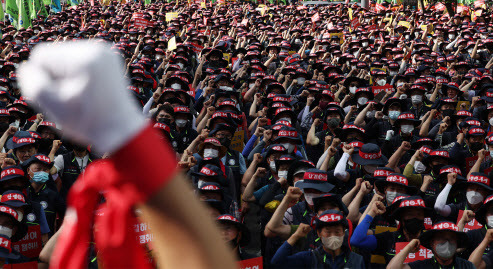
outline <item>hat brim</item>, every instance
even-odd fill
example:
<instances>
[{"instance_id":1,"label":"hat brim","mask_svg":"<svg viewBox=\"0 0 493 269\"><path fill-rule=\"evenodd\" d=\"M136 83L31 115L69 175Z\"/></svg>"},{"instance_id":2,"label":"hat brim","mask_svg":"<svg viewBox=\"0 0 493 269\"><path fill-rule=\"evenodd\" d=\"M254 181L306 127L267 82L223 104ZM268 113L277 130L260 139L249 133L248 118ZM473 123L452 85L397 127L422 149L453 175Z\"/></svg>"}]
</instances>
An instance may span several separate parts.
<instances>
[{"instance_id":1,"label":"hat brim","mask_svg":"<svg viewBox=\"0 0 493 269\"><path fill-rule=\"evenodd\" d=\"M408 121L412 122L412 123L414 126L415 127L419 126L421 123L421 121L416 119L398 119L395 121L395 125L399 125L402 124L403 121Z\"/></svg>"},{"instance_id":2,"label":"hat brim","mask_svg":"<svg viewBox=\"0 0 493 269\"><path fill-rule=\"evenodd\" d=\"M430 217L434 216L433 215L434 210L430 208L426 207L414 207L411 206L407 207L397 207L389 216L390 219L399 221L401 212L404 210L412 208L423 209L425 213L425 218Z\"/></svg>"},{"instance_id":3,"label":"hat brim","mask_svg":"<svg viewBox=\"0 0 493 269\"><path fill-rule=\"evenodd\" d=\"M305 180L302 181L304 182L300 182L297 186L298 188L303 189L314 189L325 193L329 193L335 186L327 182L323 183L316 183L308 182Z\"/></svg>"},{"instance_id":4,"label":"hat brim","mask_svg":"<svg viewBox=\"0 0 493 269\"><path fill-rule=\"evenodd\" d=\"M420 235L419 239L422 246L429 249L432 249L431 245L431 241L436 232L444 232L446 231L453 232L457 235L457 248L464 248L468 247L469 238L468 237L466 233L462 232L447 230L428 230L424 232L424 233Z\"/></svg>"},{"instance_id":5,"label":"hat brim","mask_svg":"<svg viewBox=\"0 0 493 269\"><path fill-rule=\"evenodd\" d=\"M359 154L354 154L351 156L354 163L361 165L369 165L384 166L388 164L388 160L386 156L382 155L379 159L370 160L362 158Z\"/></svg>"},{"instance_id":6,"label":"hat brim","mask_svg":"<svg viewBox=\"0 0 493 269\"><path fill-rule=\"evenodd\" d=\"M406 194L411 196L417 193L418 191L418 189L416 187L412 186L410 186L395 182L389 182L385 180L387 179L379 179L374 182L375 186L382 194L385 188L388 184L394 184L405 187L406 189Z\"/></svg>"}]
</instances>

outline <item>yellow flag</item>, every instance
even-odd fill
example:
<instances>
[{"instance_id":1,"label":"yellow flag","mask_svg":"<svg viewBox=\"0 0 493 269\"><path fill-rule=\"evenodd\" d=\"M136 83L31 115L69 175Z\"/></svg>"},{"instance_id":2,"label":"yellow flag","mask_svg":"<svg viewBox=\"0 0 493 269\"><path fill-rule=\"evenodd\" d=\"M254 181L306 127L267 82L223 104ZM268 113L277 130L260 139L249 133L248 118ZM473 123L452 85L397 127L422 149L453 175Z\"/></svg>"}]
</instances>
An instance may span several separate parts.
<instances>
[{"instance_id":1,"label":"yellow flag","mask_svg":"<svg viewBox=\"0 0 493 269\"><path fill-rule=\"evenodd\" d=\"M168 48L167 46L168 51L172 51L176 49L177 48L176 39L174 35L168 42Z\"/></svg>"},{"instance_id":2,"label":"yellow flag","mask_svg":"<svg viewBox=\"0 0 493 269\"><path fill-rule=\"evenodd\" d=\"M178 12L170 12L166 13L166 21L168 22L178 17Z\"/></svg>"},{"instance_id":3,"label":"yellow flag","mask_svg":"<svg viewBox=\"0 0 493 269\"><path fill-rule=\"evenodd\" d=\"M407 28L410 28L411 27L410 22L405 21L401 21L397 24L400 25L401 25Z\"/></svg>"}]
</instances>

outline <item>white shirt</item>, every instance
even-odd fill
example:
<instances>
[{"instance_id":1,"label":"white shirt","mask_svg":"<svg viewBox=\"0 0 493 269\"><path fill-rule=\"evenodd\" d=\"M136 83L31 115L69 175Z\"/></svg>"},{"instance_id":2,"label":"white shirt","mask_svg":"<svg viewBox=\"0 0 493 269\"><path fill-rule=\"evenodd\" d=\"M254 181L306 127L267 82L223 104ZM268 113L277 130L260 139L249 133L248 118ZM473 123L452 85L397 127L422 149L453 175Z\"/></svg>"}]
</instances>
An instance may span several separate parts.
<instances>
[{"instance_id":1,"label":"white shirt","mask_svg":"<svg viewBox=\"0 0 493 269\"><path fill-rule=\"evenodd\" d=\"M75 157L76 160L81 172L84 171L88 163L89 155L90 154L87 154L83 157ZM62 172L64 168L64 164L63 155L59 155L55 158L54 162L54 166L57 170L57 172Z\"/></svg>"}]
</instances>

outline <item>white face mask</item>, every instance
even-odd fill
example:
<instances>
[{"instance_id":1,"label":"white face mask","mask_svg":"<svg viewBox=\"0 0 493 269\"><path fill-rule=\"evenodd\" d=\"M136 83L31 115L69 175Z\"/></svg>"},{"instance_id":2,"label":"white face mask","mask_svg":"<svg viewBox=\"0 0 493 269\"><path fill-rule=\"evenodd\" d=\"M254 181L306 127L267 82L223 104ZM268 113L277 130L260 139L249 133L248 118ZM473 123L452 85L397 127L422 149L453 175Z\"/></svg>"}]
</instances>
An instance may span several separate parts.
<instances>
[{"instance_id":1,"label":"white face mask","mask_svg":"<svg viewBox=\"0 0 493 269\"><path fill-rule=\"evenodd\" d=\"M364 47L368 47L368 42L362 42L362 46Z\"/></svg>"},{"instance_id":2,"label":"white face mask","mask_svg":"<svg viewBox=\"0 0 493 269\"><path fill-rule=\"evenodd\" d=\"M357 87L356 86L353 86L349 87L349 89L351 94L355 94L355 93L357 89Z\"/></svg>"},{"instance_id":3,"label":"white face mask","mask_svg":"<svg viewBox=\"0 0 493 269\"><path fill-rule=\"evenodd\" d=\"M204 149L204 154L203 154L204 156L202 157L207 158L214 158L218 157L218 153L219 153L217 149L207 148L209 149Z\"/></svg>"},{"instance_id":4,"label":"white face mask","mask_svg":"<svg viewBox=\"0 0 493 269\"><path fill-rule=\"evenodd\" d=\"M335 250L339 249L342 245L343 244L344 236L332 236L328 237L321 237L321 239L323 246L331 250Z\"/></svg>"},{"instance_id":5,"label":"white face mask","mask_svg":"<svg viewBox=\"0 0 493 269\"><path fill-rule=\"evenodd\" d=\"M350 67L352 68L350 69L354 70L358 67L354 65Z\"/></svg>"},{"instance_id":6,"label":"white face mask","mask_svg":"<svg viewBox=\"0 0 493 269\"><path fill-rule=\"evenodd\" d=\"M473 191L468 191L466 194L467 200L471 205L475 205L480 203L482 202L484 198L479 192Z\"/></svg>"},{"instance_id":7,"label":"white face mask","mask_svg":"<svg viewBox=\"0 0 493 269\"><path fill-rule=\"evenodd\" d=\"M12 126L13 126L17 128L20 126L20 120L15 120L14 122L9 125Z\"/></svg>"},{"instance_id":8,"label":"white face mask","mask_svg":"<svg viewBox=\"0 0 493 269\"><path fill-rule=\"evenodd\" d=\"M367 103L368 102L368 98L364 97L359 97L357 101L360 106L361 106Z\"/></svg>"},{"instance_id":9,"label":"white face mask","mask_svg":"<svg viewBox=\"0 0 493 269\"><path fill-rule=\"evenodd\" d=\"M278 171L278 176L279 178L283 178L287 179L288 171L286 170L282 170L284 171Z\"/></svg>"},{"instance_id":10,"label":"white face mask","mask_svg":"<svg viewBox=\"0 0 493 269\"><path fill-rule=\"evenodd\" d=\"M390 76L394 76L397 75L398 72L396 71L390 71L389 74Z\"/></svg>"},{"instance_id":11,"label":"white face mask","mask_svg":"<svg viewBox=\"0 0 493 269\"><path fill-rule=\"evenodd\" d=\"M219 86L219 89L226 91L233 91L233 88L228 86Z\"/></svg>"},{"instance_id":12,"label":"white face mask","mask_svg":"<svg viewBox=\"0 0 493 269\"><path fill-rule=\"evenodd\" d=\"M450 243L449 241L445 241L447 242L441 244L437 244L435 248L436 254L440 257L444 259L448 259L454 256L457 248L456 244Z\"/></svg>"},{"instance_id":13,"label":"white face mask","mask_svg":"<svg viewBox=\"0 0 493 269\"><path fill-rule=\"evenodd\" d=\"M412 104L416 104L414 105L422 103L422 95L412 95L411 98Z\"/></svg>"},{"instance_id":14,"label":"white face mask","mask_svg":"<svg viewBox=\"0 0 493 269\"><path fill-rule=\"evenodd\" d=\"M12 236L12 229L8 227L4 226L0 226L0 234L2 234L9 237L10 239Z\"/></svg>"},{"instance_id":15,"label":"white face mask","mask_svg":"<svg viewBox=\"0 0 493 269\"><path fill-rule=\"evenodd\" d=\"M269 165L272 171L276 171L276 168L275 161L273 160L269 162Z\"/></svg>"},{"instance_id":16,"label":"white face mask","mask_svg":"<svg viewBox=\"0 0 493 269\"><path fill-rule=\"evenodd\" d=\"M403 195L397 192L388 192L390 191L386 192L386 196L387 204L390 205L391 205L395 198L399 196L401 196Z\"/></svg>"},{"instance_id":17,"label":"white face mask","mask_svg":"<svg viewBox=\"0 0 493 269\"><path fill-rule=\"evenodd\" d=\"M425 169L426 171L426 167L422 162L418 161L415 161L414 168L415 172L419 174L424 173Z\"/></svg>"},{"instance_id":18,"label":"white face mask","mask_svg":"<svg viewBox=\"0 0 493 269\"><path fill-rule=\"evenodd\" d=\"M289 143L285 143L281 144L281 145L288 150L288 153L292 153L294 150L295 146Z\"/></svg>"},{"instance_id":19,"label":"white face mask","mask_svg":"<svg viewBox=\"0 0 493 269\"><path fill-rule=\"evenodd\" d=\"M487 223L488 227L493 228L493 215L489 216L487 216Z\"/></svg>"},{"instance_id":20,"label":"white face mask","mask_svg":"<svg viewBox=\"0 0 493 269\"><path fill-rule=\"evenodd\" d=\"M466 51L470 54L472 54L473 50L474 49L469 49Z\"/></svg>"},{"instance_id":21,"label":"white face mask","mask_svg":"<svg viewBox=\"0 0 493 269\"><path fill-rule=\"evenodd\" d=\"M171 85L171 88L175 90L180 90L181 89L181 85L179 83L175 83Z\"/></svg>"},{"instance_id":22,"label":"white face mask","mask_svg":"<svg viewBox=\"0 0 493 269\"><path fill-rule=\"evenodd\" d=\"M18 215L18 221L22 221L23 217L23 213L19 211L17 211Z\"/></svg>"},{"instance_id":23,"label":"white face mask","mask_svg":"<svg viewBox=\"0 0 493 269\"><path fill-rule=\"evenodd\" d=\"M488 120L490 125L493 126L493 117Z\"/></svg>"},{"instance_id":24,"label":"white face mask","mask_svg":"<svg viewBox=\"0 0 493 269\"><path fill-rule=\"evenodd\" d=\"M402 87L404 84L404 82L397 82L396 86L398 87Z\"/></svg>"},{"instance_id":25,"label":"white face mask","mask_svg":"<svg viewBox=\"0 0 493 269\"><path fill-rule=\"evenodd\" d=\"M185 127L188 121L183 119L177 119L175 122L177 126L181 128Z\"/></svg>"},{"instance_id":26,"label":"white face mask","mask_svg":"<svg viewBox=\"0 0 493 269\"><path fill-rule=\"evenodd\" d=\"M290 123L291 123L291 118L284 117L282 118L281 118L277 121L286 121Z\"/></svg>"},{"instance_id":27,"label":"white face mask","mask_svg":"<svg viewBox=\"0 0 493 269\"><path fill-rule=\"evenodd\" d=\"M305 200L310 206L313 206L314 202L313 204L313 199L318 197L322 195L322 194L306 193L304 194Z\"/></svg>"},{"instance_id":28,"label":"white face mask","mask_svg":"<svg viewBox=\"0 0 493 269\"><path fill-rule=\"evenodd\" d=\"M385 79L381 79L377 81L377 83L379 86L383 86L386 85L386 80Z\"/></svg>"},{"instance_id":29,"label":"white face mask","mask_svg":"<svg viewBox=\"0 0 493 269\"><path fill-rule=\"evenodd\" d=\"M414 129L414 126L412 125L401 125L401 131L406 134L410 134Z\"/></svg>"},{"instance_id":30,"label":"white face mask","mask_svg":"<svg viewBox=\"0 0 493 269\"><path fill-rule=\"evenodd\" d=\"M181 68L179 69L183 69L184 68L184 64L182 63L177 63L177 65Z\"/></svg>"},{"instance_id":31,"label":"white face mask","mask_svg":"<svg viewBox=\"0 0 493 269\"><path fill-rule=\"evenodd\" d=\"M375 116L376 112L377 111L369 111L366 113L366 117L369 118L373 118Z\"/></svg>"},{"instance_id":32,"label":"white face mask","mask_svg":"<svg viewBox=\"0 0 493 269\"><path fill-rule=\"evenodd\" d=\"M448 35L449 39L454 39L455 38L455 34L450 34Z\"/></svg>"},{"instance_id":33,"label":"white face mask","mask_svg":"<svg viewBox=\"0 0 493 269\"><path fill-rule=\"evenodd\" d=\"M300 77L298 78L297 79L297 84L299 85L303 85L306 79L304 77Z\"/></svg>"},{"instance_id":34,"label":"white face mask","mask_svg":"<svg viewBox=\"0 0 493 269\"><path fill-rule=\"evenodd\" d=\"M254 83L250 83L249 85L249 89L250 89L256 84Z\"/></svg>"}]
</instances>

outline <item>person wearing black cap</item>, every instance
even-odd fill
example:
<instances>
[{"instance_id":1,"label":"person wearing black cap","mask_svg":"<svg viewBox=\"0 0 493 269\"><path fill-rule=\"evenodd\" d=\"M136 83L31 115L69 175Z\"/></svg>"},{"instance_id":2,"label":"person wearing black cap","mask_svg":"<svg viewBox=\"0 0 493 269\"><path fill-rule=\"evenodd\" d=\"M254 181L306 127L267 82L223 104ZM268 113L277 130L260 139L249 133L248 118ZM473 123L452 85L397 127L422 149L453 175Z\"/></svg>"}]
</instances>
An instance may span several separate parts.
<instances>
[{"instance_id":1,"label":"person wearing black cap","mask_svg":"<svg viewBox=\"0 0 493 269\"><path fill-rule=\"evenodd\" d=\"M30 132L26 131L16 131L13 137L8 140L6 144L6 147L13 150L12 153L7 154L7 158L14 160L16 164L20 164L25 161L26 161L32 156L37 153L37 143L36 139Z\"/></svg>"},{"instance_id":2,"label":"person wearing black cap","mask_svg":"<svg viewBox=\"0 0 493 269\"><path fill-rule=\"evenodd\" d=\"M472 157L477 157L479 151L485 148L485 142L486 132L481 127L477 126L471 126L466 134L460 133L457 138L457 141L450 151L450 156L461 168L465 168L464 171L469 173L469 169L474 165L475 160L468 160Z\"/></svg>"},{"instance_id":3,"label":"person wearing black cap","mask_svg":"<svg viewBox=\"0 0 493 269\"><path fill-rule=\"evenodd\" d=\"M312 229L308 224L301 224L296 231L277 251L271 262L283 268L365 268L364 262L361 256L351 251L349 246L345 240L345 231L348 227L347 221L339 210L326 210L315 219L315 229L319 238L320 238L323 245L313 250L299 252L293 255L294 246L298 240L305 237Z\"/></svg>"},{"instance_id":4,"label":"person wearing black cap","mask_svg":"<svg viewBox=\"0 0 493 269\"><path fill-rule=\"evenodd\" d=\"M244 260L254 258L255 256L244 251L242 247L246 246L250 241L250 233L247 227L236 218L234 216L227 214L218 216L216 220L219 224L222 235L225 242L229 243L233 250L239 260Z\"/></svg>"},{"instance_id":5,"label":"person wearing black cap","mask_svg":"<svg viewBox=\"0 0 493 269\"><path fill-rule=\"evenodd\" d=\"M370 143L364 144L356 153L353 146L349 145L344 146L343 149L344 153L340 159L333 173L335 177L344 182L344 186L343 190L346 192L350 190L355 184L357 178L362 178L368 175L372 176L377 167L382 167L388 164L388 159L382 153L378 145ZM354 169L350 169L346 170L346 166L348 162L350 156L352 161L359 166Z\"/></svg>"},{"instance_id":6,"label":"person wearing black cap","mask_svg":"<svg viewBox=\"0 0 493 269\"><path fill-rule=\"evenodd\" d=\"M300 188L303 192L305 200L295 205L287 210L284 216L283 223L296 225L302 223L310 223L312 217L317 213L313 211L314 202L313 204L313 199L322 195L330 192L335 186L328 182L328 177L327 172L316 169L309 169L304 173L304 177L303 181L300 181L294 186Z\"/></svg>"},{"instance_id":7,"label":"person wearing black cap","mask_svg":"<svg viewBox=\"0 0 493 269\"><path fill-rule=\"evenodd\" d=\"M448 183L439 194L436 200L434 208L442 216L452 221L457 221L460 210L471 210L476 213L480 208L485 198L489 196L493 191L490 178L485 174L477 172L472 172L467 178L467 182L461 181L456 183L457 178L457 174L449 174ZM458 189L465 190L466 198L465 202L460 200L455 203L446 204L450 192L453 187Z\"/></svg>"},{"instance_id":8,"label":"person wearing black cap","mask_svg":"<svg viewBox=\"0 0 493 269\"><path fill-rule=\"evenodd\" d=\"M59 187L59 191L63 198L65 199L71 187L80 175L85 169L89 164L98 159L98 157L93 153L88 151L88 146L77 143L70 142L72 147L72 151L65 154L58 155L54 160L54 164L50 172L53 175L58 174L61 181L61 187Z\"/></svg>"},{"instance_id":9,"label":"person wearing black cap","mask_svg":"<svg viewBox=\"0 0 493 269\"><path fill-rule=\"evenodd\" d=\"M173 108L174 114L174 123L170 135L171 139L171 143L176 152L181 154L198 135L197 131L193 127L193 116L190 110L187 106L177 106Z\"/></svg>"},{"instance_id":10,"label":"person wearing black cap","mask_svg":"<svg viewBox=\"0 0 493 269\"><path fill-rule=\"evenodd\" d=\"M463 248L468 246L468 238L464 232L459 231L458 227L453 222L445 221L441 221L434 224L431 230L426 231L420 235L419 239L414 239L396 255L390 262L387 267L389 269L401 269L444 268L471 269L476 267L472 263L457 256L455 251L459 248ZM404 264L404 261L408 255L410 253L419 251L420 245L433 251L434 257L420 261L412 262L408 264Z\"/></svg>"},{"instance_id":11,"label":"person wearing black cap","mask_svg":"<svg viewBox=\"0 0 493 269\"><path fill-rule=\"evenodd\" d=\"M395 208L388 217L393 220L398 220L400 224L398 230L394 232L386 232L375 235L367 235L369 227L376 216L384 214L387 210L383 202L379 201L384 198L376 195L374 201L370 204L368 212L364 218L355 229L350 241L352 246L371 251L372 254L381 255L385 257L386 262L389 262L395 254L396 248L394 243L401 242L406 242L418 238L424 229L424 217L431 216L432 210L427 208L422 198L418 196L410 196L393 202L399 204L391 207Z\"/></svg>"},{"instance_id":12,"label":"person wearing black cap","mask_svg":"<svg viewBox=\"0 0 493 269\"><path fill-rule=\"evenodd\" d=\"M391 156L402 144L403 140L412 143L416 142L419 138L415 129L415 128L421 124L421 121L415 118L414 114L407 112L399 115L397 119L394 123L394 128L399 130L399 133L388 140L387 139L383 142L382 149L383 154L387 156ZM411 157L410 153L407 152L401 157L400 164L407 163Z\"/></svg>"},{"instance_id":13,"label":"person wearing black cap","mask_svg":"<svg viewBox=\"0 0 493 269\"><path fill-rule=\"evenodd\" d=\"M236 181L240 182L247 169L245 160L242 154L239 152L230 148L231 142L233 137L235 133L236 127L225 123L220 123L216 125L214 129L209 132L209 136L213 137L217 139L221 142L221 145L227 148L226 154L221 159L225 166L228 166L232 170L234 177Z\"/></svg>"},{"instance_id":14,"label":"person wearing black cap","mask_svg":"<svg viewBox=\"0 0 493 269\"><path fill-rule=\"evenodd\" d=\"M57 216L61 219L63 219L66 207L65 202L57 190L49 176L49 172L53 164L47 156L41 154L37 154L32 157L22 165L26 173L30 179L31 184L28 188L28 195L29 200L39 203L43 207L48 225L51 231L51 236L55 231L55 223ZM50 182L52 186L49 188Z\"/></svg>"}]
</instances>

